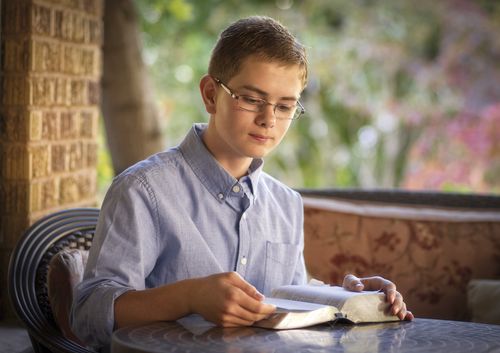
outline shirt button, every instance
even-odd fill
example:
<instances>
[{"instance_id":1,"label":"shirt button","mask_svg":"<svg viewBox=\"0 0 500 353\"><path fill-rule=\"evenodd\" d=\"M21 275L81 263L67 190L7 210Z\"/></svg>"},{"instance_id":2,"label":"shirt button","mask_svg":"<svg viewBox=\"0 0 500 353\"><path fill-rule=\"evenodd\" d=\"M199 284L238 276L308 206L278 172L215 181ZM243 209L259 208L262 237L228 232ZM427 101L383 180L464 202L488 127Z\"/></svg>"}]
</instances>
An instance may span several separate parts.
<instances>
[{"instance_id":1,"label":"shirt button","mask_svg":"<svg viewBox=\"0 0 500 353\"><path fill-rule=\"evenodd\" d=\"M221 193L220 193L216 196L218 196L218 198L222 200L224 197L225 196Z\"/></svg>"},{"instance_id":2,"label":"shirt button","mask_svg":"<svg viewBox=\"0 0 500 353\"><path fill-rule=\"evenodd\" d=\"M236 193L240 192L241 189L239 185L235 185L234 187L233 185L232 191Z\"/></svg>"},{"instance_id":3,"label":"shirt button","mask_svg":"<svg viewBox=\"0 0 500 353\"><path fill-rule=\"evenodd\" d=\"M241 261L240 261L242 265L246 265L247 263L247 258L246 257L242 257Z\"/></svg>"}]
</instances>

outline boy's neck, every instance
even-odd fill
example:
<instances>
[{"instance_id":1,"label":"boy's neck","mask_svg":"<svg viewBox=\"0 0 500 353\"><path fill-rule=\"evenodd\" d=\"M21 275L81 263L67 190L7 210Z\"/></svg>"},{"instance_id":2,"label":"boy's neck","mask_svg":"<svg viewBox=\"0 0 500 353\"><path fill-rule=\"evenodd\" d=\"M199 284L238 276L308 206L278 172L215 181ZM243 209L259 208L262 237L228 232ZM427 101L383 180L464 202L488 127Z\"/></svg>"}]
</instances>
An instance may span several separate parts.
<instances>
[{"instance_id":1,"label":"boy's neck","mask_svg":"<svg viewBox=\"0 0 500 353\"><path fill-rule=\"evenodd\" d=\"M226 161L217 159L217 160L226 171L232 176L236 179L238 180L242 177L248 174L248 172L252 159L249 160L248 163L239 163L235 161Z\"/></svg>"},{"instance_id":2,"label":"boy's neck","mask_svg":"<svg viewBox=\"0 0 500 353\"><path fill-rule=\"evenodd\" d=\"M252 157L238 156L234 155L228 146L222 146L216 142L221 140L216 136L212 136L210 129L206 129L201 137L205 146L223 168L232 176L238 180L247 174L253 159Z\"/></svg>"}]
</instances>

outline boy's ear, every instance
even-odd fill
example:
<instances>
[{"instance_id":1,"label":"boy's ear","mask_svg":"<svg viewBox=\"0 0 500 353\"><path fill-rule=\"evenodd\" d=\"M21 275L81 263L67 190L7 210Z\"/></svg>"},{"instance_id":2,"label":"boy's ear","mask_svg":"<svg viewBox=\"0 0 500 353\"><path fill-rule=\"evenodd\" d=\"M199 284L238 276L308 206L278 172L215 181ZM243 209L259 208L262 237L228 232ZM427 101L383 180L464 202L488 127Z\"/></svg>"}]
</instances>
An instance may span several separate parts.
<instances>
[{"instance_id":1,"label":"boy's ear","mask_svg":"<svg viewBox=\"0 0 500 353\"><path fill-rule=\"evenodd\" d=\"M207 74L202 77L200 81L200 91L206 110L210 114L216 114L216 99L217 85L213 78Z\"/></svg>"}]
</instances>

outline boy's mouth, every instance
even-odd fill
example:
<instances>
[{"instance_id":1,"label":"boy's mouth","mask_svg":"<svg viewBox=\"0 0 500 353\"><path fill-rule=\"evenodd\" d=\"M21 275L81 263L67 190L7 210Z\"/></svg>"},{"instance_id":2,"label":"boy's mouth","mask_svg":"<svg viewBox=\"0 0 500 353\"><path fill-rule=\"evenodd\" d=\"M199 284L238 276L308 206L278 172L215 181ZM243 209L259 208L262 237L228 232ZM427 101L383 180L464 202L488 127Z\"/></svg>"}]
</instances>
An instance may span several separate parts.
<instances>
[{"instance_id":1,"label":"boy's mouth","mask_svg":"<svg viewBox=\"0 0 500 353\"><path fill-rule=\"evenodd\" d=\"M250 133L249 135L254 139L258 141L264 142L270 140L272 140L272 137L258 134L254 134Z\"/></svg>"}]
</instances>

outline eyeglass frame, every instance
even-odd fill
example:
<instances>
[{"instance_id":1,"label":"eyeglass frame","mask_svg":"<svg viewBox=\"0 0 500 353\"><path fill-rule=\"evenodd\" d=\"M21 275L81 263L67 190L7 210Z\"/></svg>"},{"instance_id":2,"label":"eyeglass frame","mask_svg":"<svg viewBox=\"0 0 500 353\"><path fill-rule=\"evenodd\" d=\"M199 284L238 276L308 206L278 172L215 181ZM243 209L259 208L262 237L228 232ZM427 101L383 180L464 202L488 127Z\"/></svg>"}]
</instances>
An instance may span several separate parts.
<instances>
[{"instance_id":1,"label":"eyeglass frame","mask_svg":"<svg viewBox=\"0 0 500 353\"><path fill-rule=\"evenodd\" d=\"M292 117L288 118L278 117L276 114L276 109L279 105L288 107L293 108L293 105L288 105L280 103L271 103L266 100L261 98L248 95L238 95L235 93L225 84L219 79L215 77L212 77L216 83L222 87L224 91L230 95L237 103L239 108L245 111L251 112L258 113L262 112L265 105L270 105L273 107L273 111L274 117L278 120L289 120L294 121L299 119L306 111L302 104L297 99L295 106L296 109ZM239 101L240 97L247 97L251 98L256 101L262 102L263 103L255 106L258 110L251 110L244 108L239 105Z\"/></svg>"}]
</instances>

